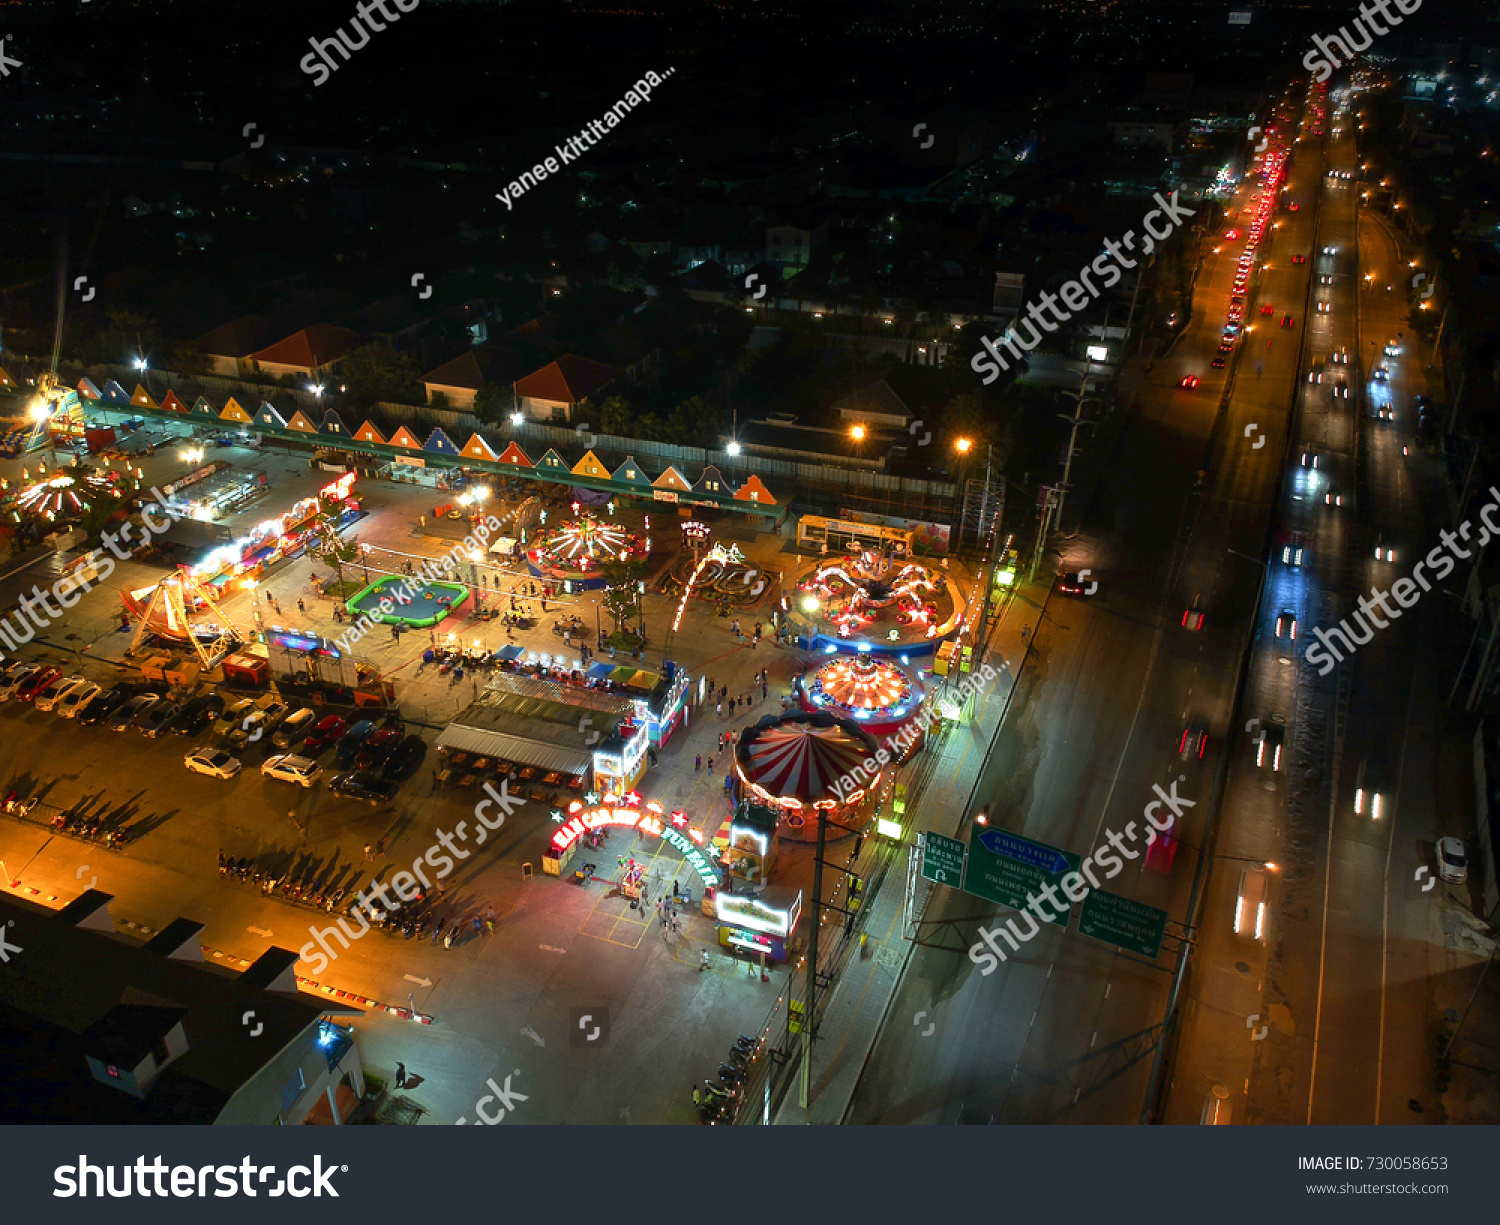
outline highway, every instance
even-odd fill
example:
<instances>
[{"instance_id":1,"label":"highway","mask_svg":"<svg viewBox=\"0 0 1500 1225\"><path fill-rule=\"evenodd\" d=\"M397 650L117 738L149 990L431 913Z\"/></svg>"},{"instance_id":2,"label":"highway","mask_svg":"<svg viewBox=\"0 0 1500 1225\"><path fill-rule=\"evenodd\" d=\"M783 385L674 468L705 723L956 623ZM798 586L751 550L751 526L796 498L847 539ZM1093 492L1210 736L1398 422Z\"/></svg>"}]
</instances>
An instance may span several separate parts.
<instances>
[{"instance_id":1,"label":"highway","mask_svg":"<svg viewBox=\"0 0 1500 1225\"><path fill-rule=\"evenodd\" d=\"M1208 236L1187 332L1149 380L1076 536L1064 543L1057 570L1090 569L1101 586L1093 597L1051 596L1021 670L1016 699L981 782L993 825L1086 857L1112 831L1144 844L1144 810L1159 785L1193 802L1173 831L1175 853L1135 857L1106 887L1184 919L1217 769L1232 744L1229 719L1236 678L1255 611L1267 525L1285 459L1288 408L1299 389L1300 306L1288 328L1270 325L1257 311L1262 302L1306 297L1308 268L1291 260L1312 246L1314 209L1306 202L1298 212L1272 211L1281 228L1266 230L1244 317L1251 326L1224 371L1212 369L1249 214L1227 220L1238 239ZM1140 1115L1175 956L1172 939L1155 963L1047 925L987 975L963 951L923 946L915 950L848 1117L849 1122L1135 1122ZM965 944L1015 914L953 890L940 890L926 918L953 921ZM1311 203L1320 189L1317 144L1302 143L1291 170L1289 195ZM1184 729L1201 725L1210 733L1205 755L1179 752ZM926 1010L938 1027L926 1038L909 1021ZM1184 627L1184 612L1195 607L1205 615L1200 631ZM1265 794L1263 819L1275 829L1274 793ZM1238 208L1254 209L1253 187L1236 198ZM1188 374L1202 379L1197 387L1178 386Z\"/></svg>"}]
</instances>

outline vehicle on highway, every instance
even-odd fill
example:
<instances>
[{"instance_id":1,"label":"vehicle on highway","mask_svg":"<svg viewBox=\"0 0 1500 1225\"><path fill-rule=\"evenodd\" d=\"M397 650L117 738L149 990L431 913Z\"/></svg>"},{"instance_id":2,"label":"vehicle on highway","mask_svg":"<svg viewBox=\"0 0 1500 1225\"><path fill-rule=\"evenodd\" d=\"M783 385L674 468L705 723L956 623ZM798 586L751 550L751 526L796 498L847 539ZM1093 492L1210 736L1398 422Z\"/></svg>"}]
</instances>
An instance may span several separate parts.
<instances>
[{"instance_id":1,"label":"vehicle on highway","mask_svg":"<svg viewBox=\"0 0 1500 1225\"><path fill-rule=\"evenodd\" d=\"M235 700L223 708L213 726L213 736L218 737L225 737L240 726L244 719L248 717L255 707L254 699L244 698Z\"/></svg>"},{"instance_id":2,"label":"vehicle on highway","mask_svg":"<svg viewBox=\"0 0 1500 1225\"><path fill-rule=\"evenodd\" d=\"M1327 314L1331 312L1331 304L1327 302L1321 301L1317 303L1317 309L1318 313Z\"/></svg>"},{"instance_id":3,"label":"vehicle on highway","mask_svg":"<svg viewBox=\"0 0 1500 1225\"><path fill-rule=\"evenodd\" d=\"M48 666L44 666L26 675L14 688L14 697L21 702L32 702L42 692L62 675L59 669Z\"/></svg>"},{"instance_id":4,"label":"vehicle on highway","mask_svg":"<svg viewBox=\"0 0 1500 1225\"><path fill-rule=\"evenodd\" d=\"M1342 494L1330 489L1325 495L1325 505L1336 507L1342 507Z\"/></svg>"},{"instance_id":5,"label":"vehicle on highway","mask_svg":"<svg viewBox=\"0 0 1500 1225\"><path fill-rule=\"evenodd\" d=\"M1305 539L1303 533L1299 531L1292 531L1287 542L1283 547L1282 554L1282 562L1294 568L1300 568L1304 564L1305 548Z\"/></svg>"},{"instance_id":6,"label":"vehicle on highway","mask_svg":"<svg viewBox=\"0 0 1500 1225\"><path fill-rule=\"evenodd\" d=\"M225 699L218 693L210 692L198 696L188 701L177 719L173 722L171 730L177 735L192 736L200 733L213 722L221 714L225 707Z\"/></svg>"},{"instance_id":7,"label":"vehicle on highway","mask_svg":"<svg viewBox=\"0 0 1500 1225\"><path fill-rule=\"evenodd\" d=\"M1177 847L1177 840L1174 834L1176 818L1170 813L1167 818L1168 823L1165 829L1159 830L1154 828L1148 832L1145 864L1146 868L1164 875L1170 874Z\"/></svg>"},{"instance_id":8,"label":"vehicle on highway","mask_svg":"<svg viewBox=\"0 0 1500 1225\"><path fill-rule=\"evenodd\" d=\"M1395 337L1388 341L1384 347L1384 354L1387 356L1394 356L1399 354L1401 350L1401 346L1399 342Z\"/></svg>"},{"instance_id":9,"label":"vehicle on highway","mask_svg":"<svg viewBox=\"0 0 1500 1225\"><path fill-rule=\"evenodd\" d=\"M383 764L401 741L402 734L399 730L387 728L377 731L362 744L355 756L356 769L362 771L373 771Z\"/></svg>"},{"instance_id":10,"label":"vehicle on highway","mask_svg":"<svg viewBox=\"0 0 1500 1225\"><path fill-rule=\"evenodd\" d=\"M1274 772L1278 772L1281 764L1284 746L1285 730L1282 725L1268 721L1257 738L1256 768L1268 768Z\"/></svg>"},{"instance_id":11,"label":"vehicle on highway","mask_svg":"<svg viewBox=\"0 0 1500 1225\"><path fill-rule=\"evenodd\" d=\"M242 770L242 763L222 749L200 748L186 755L184 759L184 764L188 771L225 779L232 778Z\"/></svg>"},{"instance_id":12,"label":"vehicle on highway","mask_svg":"<svg viewBox=\"0 0 1500 1225\"><path fill-rule=\"evenodd\" d=\"M1324 372L1320 366L1316 366L1309 371L1308 380L1309 384L1321 384L1324 380Z\"/></svg>"},{"instance_id":13,"label":"vehicle on highway","mask_svg":"<svg viewBox=\"0 0 1500 1225\"><path fill-rule=\"evenodd\" d=\"M1288 313L1283 316L1280 322L1280 326L1284 328L1290 328L1294 326L1295 321L1294 316Z\"/></svg>"},{"instance_id":14,"label":"vehicle on highway","mask_svg":"<svg viewBox=\"0 0 1500 1225\"><path fill-rule=\"evenodd\" d=\"M1207 723L1200 719L1193 719L1182 731L1179 743L1179 754L1182 761L1195 757L1201 760L1205 754L1209 738Z\"/></svg>"},{"instance_id":15,"label":"vehicle on highway","mask_svg":"<svg viewBox=\"0 0 1500 1225\"><path fill-rule=\"evenodd\" d=\"M130 694L122 692L117 688L101 692L80 708L76 717L79 725L88 726L98 723L111 715L128 700Z\"/></svg>"},{"instance_id":16,"label":"vehicle on highway","mask_svg":"<svg viewBox=\"0 0 1500 1225\"><path fill-rule=\"evenodd\" d=\"M1232 339L1224 338L1218 346L1218 350L1220 354L1225 354L1233 352L1234 344Z\"/></svg>"},{"instance_id":17,"label":"vehicle on highway","mask_svg":"<svg viewBox=\"0 0 1500 1225\"><path fill-rule=\"evenodd\" d=\"M1394 549L1384 543L1383 532L1378 534L1374 550L1374 556L1377 561L1394 562L1395 558Z\"/></svg>"},{"instance_id":18,"label":"vehicle on highway","mask_svg":"<svg viewBox=\"0 0 1500 1225\"><path fill-rule=\"evenodd\" d=\"M1057 589L1059 593L1073 595L1086 595L1091 594L1092 590L1097 590L1097 585L1086 581L1078 572L1070 572L1059 575L1057 582Z\"/></svg>"},{"instance_id":19,"label":"vehicle on highway","mask_svg":"<svg viewBox=\"0 0 1500 1225\"><path fill-rule=\"evenodd\" d=\"M182 707L180 703L165 699L155 703L137 720L136 727L147 738L157 738L167 730L173 720L181 713Z\"/></svg>"},{"instance_id":20,"label":"vehicle on highway","mask_svg":"<svg viewBox=\"0 0 1500 1225\"><path fill-rule=\"evenodd\" d=\"M1237 896L1233 924L1233 932L1262 942L1265 938L1267 902L1269 876L1264 868L1248 867L1242 870Z\"/></svg>"},{"instance_id":21,"label":"vehicle on highway","mask_svg":"<svg viewBox=\"0 0 1500 1225\"><path fill-rule=\"evenodd\" d=\"M1189 389L1198 387L1200 382L1199 377L1192 375L1186 375L1179 381L1179 387Z\"/></svg>"},{"instance_id":22,"label":"vehicle on highway","mask_svg":"<svg viewBox=\"0 0 1500 1225\"><path fill-rule=\"evenodd\" d=\"M413 734L405 737L382 766L380 771L382 779L398 783L411 777L420 767L425 757L427 746L421 736Z\"/></svg>"},{"instance_id":23,"label":"vehicle on highway","mask_svg":"<svg viewBox=\"0 0 1500 1225\"><path fill-rule=\"evenodd\" d=\"M61 699L56 708L56 713L67 720L75 718L84 705L103 692L102 687L92 682L85 682L84 684L72 689Z\"/></svg>"},{"instance_id":24,"label":"vehicle on highway","mask_svg":"<svg viewBox=\"0 0 1500 1225\"><path fill-rule=\"evenodd\" d=\"M1387 405L1373 405L1371 409L1371 416L1379 420L1393 421L1395 417L1394 411Z\"/></svg>"},{"instance_id":25,"label":"vehicle on highway","mask_svg":"<svg viewBox=\"0 0 1500 1225\"><path fill-rule=\"evenodd\" d=\"M1450 836L1439 839L1436 844L1436 857L1439 875L1444 882L1452 884L1464 884L1467 879L1467 857L1465 845L1460 838Z\"/></svg>"},{"instance_id":26,"label":"vehicle on highway","mask_svg":"<svg viewBox=\"0 0 1500 1225\"><path fill-rule=\"evenodd\" d=\"M108 725L109 729L116 732L122 732L152 708L161 700L160 695L152 693L139 693L123 704L109 720Z\"/></svg>"},{"instance_id":27,"label":"vehicle on highway","mask_svg":"<svg viewBox=\"0 0 1500 1225\"><path fill-rule=\"evenodd\" d=\"M274 746L283 749L290 749L298 740L304 740L318 719L317 712L310 708L301 708L284 720L273 734L272 741Z\"/></svg>"},{"instance_id":28,"label":"vehicle on highway","mask_svg":"<svg viewBox=\"0 0 1500 1225\"><path fill-rule=\"evenodd\" d=\"M1367 815L1374 821L1382 818L1384 789L1380 763L1367 759L1361 762L1356 781L1354 810L1357 815Z\"/></svg>"},{"instance_id":29,"label":"vehicle on highway","mask_svg":"<svg viewBox=\"0 0 1500 1225\"><path fill-rule=\"evenodd\" d=\"M354 724L341 738L335 747L336 757L340 765L347 766L351 763L364 743L376 731L376 726L371 720L363 720Z\"/></svg>"},{"instance_id":30,"label":"vehicle on highway","mask_svg":"<svg viewBox=\"0 0 1500 1225\"><path fill-rule=\"evenodd\" d=\"M270 757L261 765L261 772L264 776L283 781L293 782L305 788L311 788L323 772L322 766L308 758L288 754Z\"/></svg>"},{"instance_id":31,"label":"vehicle on highway","mask_svg":"<svg viewBox=\"0 0 1500 1225\"><path fill-rule=\"evenodd\" d=\"M1333 385L1332 394L1334 398L1349 398L1349 389L1347 383L1341 381Z\"/></svg>"},{"instance_id":32,"label":"vehicle on highway","mask_svg":"<svg viewBox=\"0 0 1500 1225\"><path fill-rule=\"evenodd\" d=\"M1306 262L1306 255L1298 254L1292 257L1292 263L1295 265L1304 265Z\"/></svg>"},{"instance_id":33,"label":"vehicle on highway","mask_svg":"<svg viewBox=\"0 0 1500 1225\"><path fill-rule=\"evenodd\" d=\"M390 800L397 790L397 784L368 771L356 771L351 773L336 775L330 778L329 791L367 801L374 805Z\"/></svg>"},{"instance_id":34,"label":"vehicle on highway","mask_svg":"<svg viewBox=\"0 0 1500 1225\"><path fill-rule=\"evenodd\" d=\"M1378 381L1387 381L1389 377L1389 371L1386 366L1380 365L1375 368L1373 372L1373 378Z\"/></svg>"},{"instance_id":35,"label":"vehicle on highway","mask_svg":"<svg viewBox=\"0 0 1500 1225\"><path fill-rule=\"evenodd\" d=\"M1182 627L1194 632L1202 631L1205 619L1205 614L1197 608L1195 600L1195 606L1184 611L1181 623Z\"/></svg>"},{"instance_id":36,"label":"vehicle on highway","mask_svg":"<svg viewBox=\"0 0 1500 1225\"><path fill-rule=\"evenodd\" d=\"M1215 357L1211 363L1211 367L1215 369L1224 369L1226 366L1226 360L1222 357Z\"/></svg>"},{"instance_id":37,"label":"vehicle on highway","mask_svg":"<svg viewBox=\"0 0 1500 1225\"><path fill-rule=\"evenodd\" d=\"M1273 315L1275 311L1274 304L1270 303L1265 303L1260 308L1260 315L1267 316Z\"/></svg>"},{"instance_id":38,"label":"vehicle on highway","mask_svg":"<svg viewBox=\"0 0 1500 1225\"><path fill-rule=\"evenodd\" d=\"M1323 285L1331 285L1333 282L1333 276L1326 274L1320 274L1319 279L1319 283Z\"/></svg>"},{"instance_id":39,"label":"vehicle on highway","mask_svg":"<svg viewBox=\"0 0 1500 1225\"><path fill-rule=\"evenodd\" d=\"M1298 202L1293 201L1288 204L1289 210L1294 212L1299 210L1300 206Z\"/></svg>"},{"instance_id":40,"label":"vehicle on highway","mask_svg":"<svg viewBox=\"0 0 1500 1225\"><path fill-rule=\"evenodd\" d=\"M310 757L315 757L342 738L349 726L346 720L337 715L328 715L318 722L303 742L303 754Z\"/></svg>"},{"instance_id":41,"label":"vehicle on highway","mask_svg":"<svg viewBox=\"0 0 1500 1225\"><path fill-rule=\"evenodd\" d=\"M1275 626L1275 636L1278 642L1284 641L1290 643L1296 640L1298 628L1298 622L1295 612L1290 609L1282 609L1278 615Z\"/></svg>"},{"instance_id":42,"label":"vehicle on highway","mask_svg":"<svg viewBox=\"0 0 1500 1225\"><path fill-rule=\"evenodd\" d=\"M1325 245L1322 249L1322 254L1327 255L1335 255L1337 252L1337 247L1333 245Z\"/></svg>"},{"instance_id":43,"label":"vehicle on highway","mask_svg":"<svg viewBox=\"0 0 1500 1225\"><path fill-rule=\"evenodd\" d=\"M55 711L59 703L72 691L89 684L84 678L77 676L64 678L60 677L54 680L36 696L34 703L37 710L47 713Z\"/></svg>"},{"instance_id":44,"label":"vehicle on highway","mask_svg":"<svg viewBox=\"0 0 1500 1225\"><path fill-rule=\"evenodd\" d=\"M1304 468L1313 469L1318 469L1320 466L1320 456L1314 452L1305 451L1301 453L1300 465Z\"/></svg>"}]
</instances>

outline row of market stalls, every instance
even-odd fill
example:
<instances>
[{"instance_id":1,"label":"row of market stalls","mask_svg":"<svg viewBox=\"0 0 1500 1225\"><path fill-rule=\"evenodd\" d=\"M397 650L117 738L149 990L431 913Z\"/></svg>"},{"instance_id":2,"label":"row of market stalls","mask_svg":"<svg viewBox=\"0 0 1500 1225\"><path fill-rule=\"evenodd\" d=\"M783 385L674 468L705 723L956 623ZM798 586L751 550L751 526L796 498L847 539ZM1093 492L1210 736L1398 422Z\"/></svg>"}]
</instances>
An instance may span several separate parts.
<instances>
[{"instance_id":1,"label":"row of market stalls","mask_svg":"<svg viewBox=\"0 0 1500 1225\"><path fill-rule=\"evenodd\" d=\"M189 406L170 389L158 404L140 383L132 394L112 379L100 387L85 377L77 386L80 399L117 407L169 413L204 424L216 423L340 443L347 447L362 445L381 449L370 454L373 461L390 469L424 467L429 460L463 460L494 466L494 470L566 480L575 478L608 483L621 491L668 502L702 500L717 505L727 501L772 508L779 503L756 474L748 474L738 486L732 485L716 465L706 465L695 481L688 478L678 467L669 464L653 478L632 455L611 468L591 450L572 465L551 447L535 459L517 442L492 441L476 430L461 446L441 426L431 429L424 440L404 424L387 435L369 419L353 429L335 409L324 410L317 421L299 409L287 415L266 400L254 408L231 395L221 409L201 395Z\"/></svg>"}]
</instances>

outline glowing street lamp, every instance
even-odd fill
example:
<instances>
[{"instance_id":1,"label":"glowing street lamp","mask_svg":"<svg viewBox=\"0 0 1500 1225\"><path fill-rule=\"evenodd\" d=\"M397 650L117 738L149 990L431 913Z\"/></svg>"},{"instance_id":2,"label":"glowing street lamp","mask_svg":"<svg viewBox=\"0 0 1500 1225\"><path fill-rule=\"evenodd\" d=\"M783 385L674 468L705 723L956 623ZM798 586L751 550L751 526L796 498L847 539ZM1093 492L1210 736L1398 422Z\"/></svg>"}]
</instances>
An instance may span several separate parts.
<instances>
[{"instance_id":1,"label":"glowing street lamp","mask_svg":"<svg viewBox=\"0 0 1500 1225\"><path fill-rule=\"evenodd\" d=\"M741 453L741 446L737 441L731 440L726 447L727 454L732 457L737 456Z\"/></svg>"}]
</instances>

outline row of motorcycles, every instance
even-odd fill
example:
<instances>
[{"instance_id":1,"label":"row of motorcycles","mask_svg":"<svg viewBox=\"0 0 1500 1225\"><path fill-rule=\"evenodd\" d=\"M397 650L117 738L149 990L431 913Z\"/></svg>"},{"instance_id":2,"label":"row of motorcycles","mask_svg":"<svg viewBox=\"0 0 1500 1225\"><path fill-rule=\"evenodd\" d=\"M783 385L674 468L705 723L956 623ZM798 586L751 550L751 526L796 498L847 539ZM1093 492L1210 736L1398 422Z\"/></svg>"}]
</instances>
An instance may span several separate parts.
<instances>
[{"instance_id":1,"label":"row of motorcycles","mask_svg":"<svg viewBox=\"0 0 1500 1225\"><path fill-rule=\"evenodd\" d=\"M732 1124L741 1102L746 1079L760 1045L760 1040L740 1034L731 1048L727 1060L718 1065L718 1080L705 1082L702 1097L697 1106L701 1124L706 1125Z\"/></svg>"},{"instance_id":2,"label":"row of motorcycles","mask_svg":"<svg viewBox=\"0 0 1500 1225\"><path fill-rule=\"evenodd\" d=\"M320 874L306 879L294 881L290 875L277 876L268 871L263 871L251 860L244 857L226 857L221 850L218 854L218 868L220 875L257 886L265 896L277 896L284 900L299 902L330 913L340 904L349 891L346 887L332 888L332 864Z\"/></svg>"},{"instance_id":3,"label":"row of motorcycles","mask_svg":"<svg viewBox=\"0 0 1500 1225\"><path fill-rule=\"evenodd\" d=\"M123 826L112 825L97 821L87 822L60 812L52 818L50 824L56 830L71 836L98 842L108 847L121 848L133 838L131 832ZM6 799L6 811L16 813L24 817L36 806L38 800L34 797L26 801L15 801L11 798Z\"/></svg>"}]
</instances>

